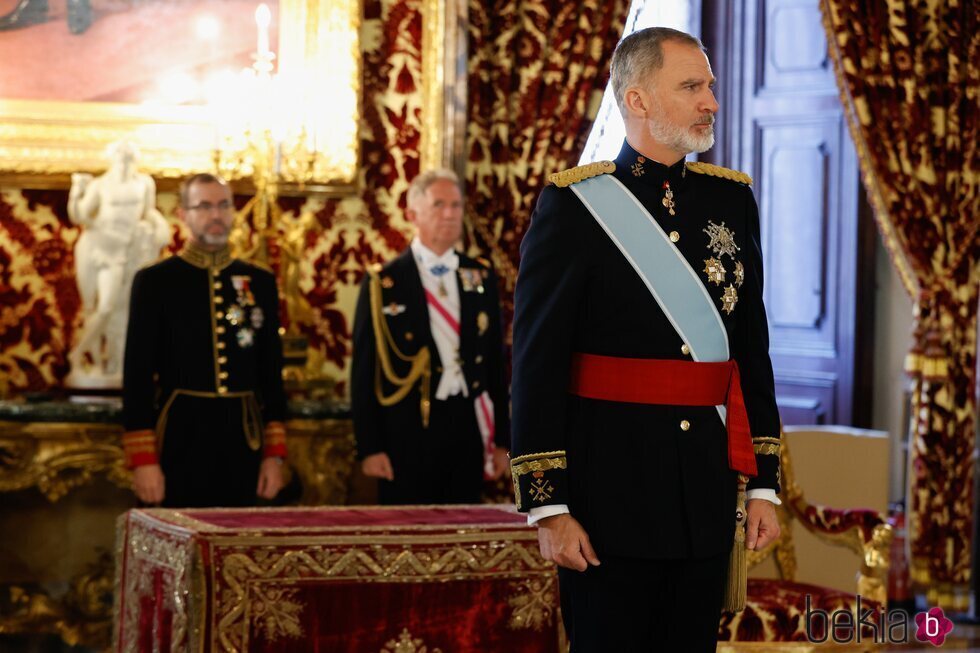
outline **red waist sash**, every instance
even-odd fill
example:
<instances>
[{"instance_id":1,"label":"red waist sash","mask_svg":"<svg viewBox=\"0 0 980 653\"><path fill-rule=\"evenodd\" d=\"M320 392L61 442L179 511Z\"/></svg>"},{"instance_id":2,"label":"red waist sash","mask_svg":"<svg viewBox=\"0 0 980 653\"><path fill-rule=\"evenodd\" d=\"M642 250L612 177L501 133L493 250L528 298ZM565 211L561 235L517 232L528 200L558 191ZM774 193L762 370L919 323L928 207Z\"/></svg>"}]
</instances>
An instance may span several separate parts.
<instances>
[{"instance_id":1,"label":"red waist sash","mask_svg":"<svg viewBox=\"0 0 980 653\"><path fill-rule=\"evenodd\" d=\"M703 406L725 405L727 413L728 454L730 469L751 476L758 475L748 418L743 398L738 367L734 360L719 362L699 362L672 360L622 358L580 353L574 353L572 360L569 392L584 398L619 402L662 405Z\"/></svg>"}]
</instances>

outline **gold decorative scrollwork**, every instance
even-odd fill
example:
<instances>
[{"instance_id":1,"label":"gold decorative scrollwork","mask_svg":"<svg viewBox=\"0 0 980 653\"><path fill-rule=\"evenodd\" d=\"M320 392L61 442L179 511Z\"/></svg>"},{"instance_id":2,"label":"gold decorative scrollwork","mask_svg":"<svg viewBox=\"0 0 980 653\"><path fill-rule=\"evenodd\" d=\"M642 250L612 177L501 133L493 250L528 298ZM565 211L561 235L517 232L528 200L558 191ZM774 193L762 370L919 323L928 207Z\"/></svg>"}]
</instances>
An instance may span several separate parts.
<instances>
[{"instance_id":1,"label":"gold decorative scrollwork","mask_svg":"<svg viewBox=\"0 0 980 653\"><path fill-rule=\"evenodd\" d=\"M249 625L245 616L254 610L249 588L266 584L277 586L284 581L336 580L357 579L378 582L440 582L471 578L532 577L553 578L553 566L540 556L533 531L491 539L489 533L483 546L473 546L481 536L471 533L417 537L372 535L337 539L336 545L325 543L299 550L282 548L280 543L252 547L246 552L238 549L223 556L220 573L215 589L218 599L215 608L218 644L225 650L234 651L243 650ZM547 597L546 580L540 580L540 601ZM250 542L236 538L238 546Z\"/></svg>"},{"instance_id":2,"label":"gold decorative scrollwork","mask_svg":"<svg viewBox=\"0 0 980 653\"><path fill-rule=\"evenodd\" d=\"M10 492L36 487L50 501L55 502L73 489L89 482L97 475L104 475L116 485L126 488L130 487L130 474L125 468L122 450L120 446L121 428L110 424L0 422L0 492Z\"/></svg>"},{"instance_id":3,"label":"gold decorative scrollwork","mask_svg":"<svg viewBox=\"0 0 980 653\"><path fill-rule=\"evenodd\" d=\"M393 639L388 641L380 653L429 653L427 646L425 646L422 639L417 638L413 638L407 628L403 628L397 640ZM442 653L440 648L434 648L430 653Z\"/></svg>"},{"instance_id":4,"label":"gold decorative scrollwork","mask_svg":"<svg viewBox=\"0 0 980 653\"><path fill-rule=\"evenodd\" d=\"M250 598L252 631L263 633L266 640L272 642L282 638L298 638L304 635L300 620L300 616L305 606L295 598L298 590L289 588L264 585L254 585L252 594Z\"/></svg>"},{"instance_id":5,"label":"gold decorative scrollwork","mask_svg":"<svg viewBox=\"0 0 980 653\"><path fill-rule=\"evenodd\" d=\"M509 599L508 603L513 609L508 625L512 630L531 629L539 631L546 625L552 625L554 621L554 610L558 602L556 596L555 575L525 579L512 583L511 588L517 594Z\"/></svg>"}]
</instances>

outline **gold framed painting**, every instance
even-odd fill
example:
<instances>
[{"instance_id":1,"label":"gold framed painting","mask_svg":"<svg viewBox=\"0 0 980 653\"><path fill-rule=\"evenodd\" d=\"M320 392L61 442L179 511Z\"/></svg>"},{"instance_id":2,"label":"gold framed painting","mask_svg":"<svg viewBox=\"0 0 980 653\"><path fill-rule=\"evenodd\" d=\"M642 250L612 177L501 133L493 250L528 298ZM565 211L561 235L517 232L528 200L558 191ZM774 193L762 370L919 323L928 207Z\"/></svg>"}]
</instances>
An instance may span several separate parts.
<instances>
[{"instance_id":1,"label":"gold framed painting","mask_svg":"<svg viewBox=\"0 0 980 653\"><path fill-rule=\"evenodd\" d=\"M361 77L359 37L361 2L346 0L266 0L261 10L261 0L95 0L68 4L69 9L88 6L88 16L66 15L64 5L43 0L0 0L0 14L18 8L35 9L29 18L0 31L0 183L37 187L65 187L72 172L99 172L105 168L104 151L109 142L126 139L139 146L141 168L163 183L200 170L214 170L219 160L238 160L230 177L247 180L253 169L244 151L228 151L243 145L228 137L230 129L240 129L255 141L262 134L276 143L275 163L281 182L315 191L349 192L355 187L359 162L358 129ZM271 64L275 72L264 85L256 83L263 62Z\"/></svg>"}]
</instances>

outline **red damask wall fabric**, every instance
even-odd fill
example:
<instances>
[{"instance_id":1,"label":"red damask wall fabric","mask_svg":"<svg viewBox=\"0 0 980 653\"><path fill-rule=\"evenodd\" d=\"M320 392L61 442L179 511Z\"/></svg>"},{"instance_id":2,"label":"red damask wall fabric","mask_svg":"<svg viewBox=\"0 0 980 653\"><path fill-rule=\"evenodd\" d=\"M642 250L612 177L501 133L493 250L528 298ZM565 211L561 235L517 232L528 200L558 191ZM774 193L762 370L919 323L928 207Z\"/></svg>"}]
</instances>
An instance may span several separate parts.
<instances>
[{"instance_id":1,"label":"red damask wall fabric","mask_svg":"<svg viewBox=\"0 0 980 653\"><path fill-rule=\"evenodd\" d=\"M622 35L630 4L629 0L470 0L469 9L468 113L466 138L467 158L465 172L471 222L479 248L490 253L505 286L505 313L509 325L513 307L512 293L519 263L519 246L526 230L534 204L549 174L577 164L606 86L611 54Z\"/></svg>"},{"instance_id":2,"label":"red damask wall fabric","mask_svg":"<svg viewBox=\"0 0 980 653\"><path fill-rule=\"evenodd\" d=\"M976 342L978 287L980 266L980 15L975 2L953 2L822 0L829 45L864 178L882 234L915 305L915 333L906 366L914 381L910 450L910 539L914 582L929 589L930 604L957 609L967 609L974 507L973 479L976 414Z\"/></svg>"},{"instance_id":3,"label":"red damask wall fabric","mask_svg":"<svg viewBox=\"0 0 980 653\"><path fill-rule=\"evenodd\" d=\"M420 158L422 8L417 0L364 0L362 33L363 79L360 193L341 199L280 198L279 205L289 218L308 211L315 215L315 226L305 234L299 286L313 310L313 319L299 328L310 341L318 371L341 381L334 391L343 397L351 348L351 322L359 284L366 265L390 258L407 246L411 230L403 218L408 181L418 173ZM75 284L73 248L80 232L66 216L67 190L48 191L0 187L0 396L59 387L68 371L66 355L81 324L80 298ZM174 240L169 250L177 251L184 239L174 216L175 194L159 193L158 206L173 224ZM270 249L272 265L278 268L282 251ZM247 198L235 198L241 206Z\"/></svg>"}]
</instances>

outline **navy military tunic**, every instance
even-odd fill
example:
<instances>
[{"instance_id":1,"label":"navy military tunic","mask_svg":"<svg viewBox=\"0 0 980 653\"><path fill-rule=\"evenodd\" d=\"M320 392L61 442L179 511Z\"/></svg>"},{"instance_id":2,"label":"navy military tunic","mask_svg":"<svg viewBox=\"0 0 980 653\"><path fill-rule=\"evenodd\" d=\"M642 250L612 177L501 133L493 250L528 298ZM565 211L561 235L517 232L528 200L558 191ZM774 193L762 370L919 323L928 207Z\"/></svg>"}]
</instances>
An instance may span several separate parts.
<instances>
[{"instance_id":1,"label":"navy military tunic","mask_svg":"<svg viewBox=\"0 0 980 653\"><path fill-rule=\"evenodd\" d=\"M263 456L286 456L283 432L263 433L264 425L285 419L285 397L282 384L282 352L279 335L278 296L275 277L270 271L231 257L226 250L214 254L189 246L180 254L138 271L133 283L124 367L124 440L129 466L159 462L165 476L165 506L242 506L255 504L259 467Z\"/></svg>"},{"instance_id":2,"label":"navy military tunic","mask_svg":"<svg viewBox=\"0 0 980 653\"><path fill-rule=\"evenodd\" d=\"M496 275L489 266L460 253L457 277L460 300L460 328L459 355L469 394L436 401L435 395L442 373L441 360L431 332L429 310L416 263L410 248L375 272L380 276L383 319L399 351L408 358L418 355L423 346L429 349L430 420L427 426L423 424L421 381L414 384L403 399L387 407L379 401L378 390L386 398L399 389L381 374L370 304L370 275L365 274L354 319L351 394L358 459L385 451L394 469L395 482L379 481L379 501L384 504L461 503L479 502L483 483L484 450L474 408L475 397L487 390L494 405L495 445L509 447L509 405L504 376L500 313ZM411 365L394 354L388 355L398 377L407 377Z\"/></svg>"},{"instance_id":3,"label":"navy military tunic","mask_svg":"<svg viewBox=\"0 0 980 653\"><path fill-rule=\"evenodd\" d=\"M688 349L631 265L569 187L548 186L542 191L521 247L522 261L515 295L512 464L517 502L522 512L541 505L566 504L588 533L598 556L656 559L704 558L732 548L738 476L728 467L726 429L714 407L651 405L587 399L568 394L570 363L574 352L628 358L691 360ZM669 167L645 158L624 142L613 173L648 210L694 270L719 310L730 342L730 352L739 367L759 473L747 487L778 489L778 437L780 432L762 293L763 283L758 210L749 185L718 176L725 169L703 166L714 174L699 174L681 162Z\"/></svg>"}]
</instances>

